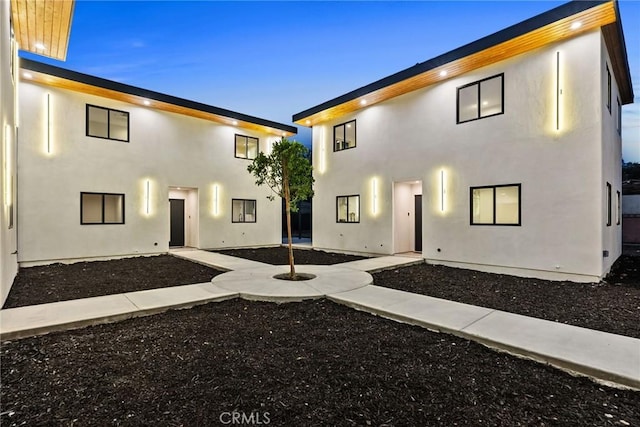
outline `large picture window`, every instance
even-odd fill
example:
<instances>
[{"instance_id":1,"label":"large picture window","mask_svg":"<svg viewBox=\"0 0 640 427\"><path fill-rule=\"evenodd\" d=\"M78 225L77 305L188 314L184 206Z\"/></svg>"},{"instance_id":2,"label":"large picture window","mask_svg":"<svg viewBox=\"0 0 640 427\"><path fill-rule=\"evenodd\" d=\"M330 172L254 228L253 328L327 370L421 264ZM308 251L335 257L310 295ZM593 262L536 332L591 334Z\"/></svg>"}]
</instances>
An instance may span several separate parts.
<instances>
[{"instance_id":1,"label":"large picture window","mask_svg":"<svg viewBox=\"0 0 640 427\"><path fill-rule=\"evenodd\" d=\"M504 73L496 76L491 77L463 86L457 88L457 123L462 123L505 113L504 112Z\"/></svg>"},{"instance_id":2,"label":"large picture window","mask_svg":"<svg viewBox=\"0 0 640 427\"><path fill-rule=\"evenodd\" d=\"M338 196L336 200L336 217L337 222L342 223L359 223L360 207L360 195L351 195L349 196Z\"/></svg>"},{"instance_id":3,"label":"large picture window","mask_svg":"<svg viewBox=\"0 0 640 427\"><path fill-rule=\"evenodd\" d=\"M356 147L356 121L352 119L352 121L341 124L334 126L334 151L339 151L347 149Z\"/></svg>"},{"instance_id":4,"label":"large picture window","mask_svg":"<svg viewBox=\"0 0 640 427\"><path fill-rule=\"evenodd\" d=\"M232 223L256 223L256 200L240 199L232 199Z\"/></svg>"},{"instance_id":5,"label":"large picture window","mask_svg":"<svg viewBox=\"0 0 640 427\"><path fill-rule=\"evenodd\" d=\"M97 193L81 192L81 225L102 224L124 224L124 214L125 210L124 201L124 194L102 193Z\"/></svg>"},{"instance_id":6,"label":"large picture window","mask_svg":"<svg viewBox=\"0 0 640 427\"><path fill-rule=\"evenodd\" d=\"M521 203L521 184L512 184L508 185L471 187L470 191L471 219L471 225L509 225L516 226L520 225Z\"/></svg>"},{"instance_id":7,"label":"large picture window","mask_svg":"<svg viewBox=\"0 0 640 427\"><path fill-rule=\"evenodd\" d=\"M259 145L259 138L252 137L236 134L235 137L235 158L249 159L251 160L256 158L258 153Z\"/></svg>"},{"instance_id":8,"label":"large picture window","mask_svg":"<svg viewBox=\"0 0 640 427\"><path fill-rule=\"evenodd\" d=\"M129 142L129 114L128 112L111 109L87 104L86 109L86 132L87 136Z\"/></svg>"}]
</instances>

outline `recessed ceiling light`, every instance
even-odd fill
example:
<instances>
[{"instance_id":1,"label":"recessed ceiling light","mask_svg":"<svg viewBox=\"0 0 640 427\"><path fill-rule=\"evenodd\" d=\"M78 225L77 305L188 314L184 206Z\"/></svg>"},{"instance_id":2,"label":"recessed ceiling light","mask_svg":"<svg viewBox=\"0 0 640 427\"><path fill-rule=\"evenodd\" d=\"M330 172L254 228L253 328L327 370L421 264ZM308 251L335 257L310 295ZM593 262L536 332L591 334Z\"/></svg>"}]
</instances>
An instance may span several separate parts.
<instances>
[{"instance_id":1,"label":"recessed ceiling light","mask_svg":"<svg viewBox=\"0 0 640 427\"><path fill-rule=\"evenodd\" d=\"M150 101L149 100L145 100L143 101L144 105L148 106L150 105Z\"/></svg>"},{"instance_id":2,"label":"recessed ceiling light","mask_svg":"<svg viewBox=\"0 0 640 427\"><path fill-rule=\"evenodd\" d=\"M41 50L45 50L46 48L44 44L42 43L35 43L34 47L36 48L34 49Z\"/></svg>"},{"instance_id":3,"label":"recessed ceiling light","mask_svg":"<svg viewBox=\"0 0 640 427\"><path fill-rule=\"evenodd\" d=\"M488 101L483 101L482 104L484 106L488 105Z\"/></svg>"},{"instance_id":4,"label":"recessed ceiling light","mask_svg":"<svg viewBox=\"0 0 640 427\"><path fill-rule=\"evenodd\" d=\"M447 75L447 71L445 70L443 70L439 73L441 77L443 77Z\"/></svg>"},{"instance_id":5,"label":"recessed ceiling light","mask_svg":"<svg viewBox=\"0 0 640 427\"><path fill-rule=\"evenodd\" d=\"M238 122L234 120L232 123L234 126L238 125Z\"/></svg>"},{"instance_id":6,"label":"recessed ceiling light","mask_svg":"<svg viewBox=\"0 0 640 427\"><path fill-rule=\"evenodd\" d=\"M286 133L284 132L282 132L282 136L285 137L286 135Z\"/></svg>"},{"instance_id":7,"label":"recessed ceiling light","mask_svg":"<svg viewBox=\"0 0 640 427\"><path fill-rule=\"evenodd\" d=\"M367 103L366 99L363 99L360 101L361 105L366 105Z\"/></svg>"},{"instance_id":8,"label":"recessed ceiling light","mask_svg":"<svg viewBox=\"0 0 640 427\"><path fill-rule=\"evenodd\" d=\"M23 77L24 77L28 79L32 79L33 77L34 76L30 73L26 72L24 74L23 72Z\"/></svg>"},{"instance_id":9,"label":"recessed ceiling light","mask_svg":"<svg viewBox=\"0 0 640 427\"><path fill-rule=\"evenodd\" d=\"M577 22L573 22L570 27L573 30L575 30L581 27L582 25L583 24L579 21L575 21Z\"/></svg>"},{"instance_id":10,"label":"recessed ceiling light","mask_svg":"<svg viewBox=\"0 0 640 427\"><path fill-rule=\"evenodd\" d=\"M311 122L310 120L306 120L306 124L308 125L312 123Z\"/></svg>"},{"instance_id":11,"label":"recessed ceiling light","mask_svg":"<svg viewBox=\"0 0 640 427\"><path fill-rule=\"evenodd\" d=\"M177 187L177 190L181 190L181 187Z\"/></svg>"}]
</instances>

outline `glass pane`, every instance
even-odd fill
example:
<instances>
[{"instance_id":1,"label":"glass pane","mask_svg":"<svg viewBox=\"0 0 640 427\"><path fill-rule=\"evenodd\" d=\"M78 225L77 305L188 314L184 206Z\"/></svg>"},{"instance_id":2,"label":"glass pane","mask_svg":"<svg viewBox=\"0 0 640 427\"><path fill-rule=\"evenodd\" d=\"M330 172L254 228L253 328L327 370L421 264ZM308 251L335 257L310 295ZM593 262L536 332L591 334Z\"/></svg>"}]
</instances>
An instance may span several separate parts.
<instances>
[{"instance_id":1,"label":"glass pane","mask_svg":"<svg viewBox=\"0 0 640 427\"><path fill-rule=\"evenodd\" d=\"M254 200L247 200L244 202L245 216L245 222L255 222L256 220L256 201Z\"/></svg>"},{"instance_id":2,"label":"glass pane","mask_svg":"<svg viewBox=\"0 0 640 427\"><path fill-rule=\"evenodd\" d=\"M478 118L478 108L477 104L478 98L478 85L476 84L458 90L458 116L459 122L462 122Z\"/></svg>"},{"instance_id":3,"label":"glass pane","mask_svg":"<svg viewBox=\"0 0 640 427\"><path fill-rule=\"evenodd\" d=\"M356 143L356 125L355 121L351 122L345 124L346 128L345 134L346 132L345 140L343 148L350 148L355 147Z\"/></svg>"},{"instance_id":4,"label":"glass pane","mask_svg":"<svg viewBox=\"0 0 640 427\"><path fill-rule=\"evenodd\" d=\"M124 195L104 195L104 223L124 223L123 212Z\"/></svg>"},{"instance_id":5,"label":"glass pane","mask_svg":"<svg viewBox=\"0 0 640 427\"><path fill-rule=\"evenodd\" d=\"M102 194L82 194L81 198L82 210L82 215L81 222L84 224L97 224L102 223Z\"/></svg>"},{"instance_id":6,"label":"glass pane","mask_svg":"<svg viewBox=\"0 0 640 427\"><path fill-rule=\"evenodd\" d=\"M110 123L109 138L112 139L127 141L129 140L128 133L128 121L129 115L125 112L111 110L109 111L110 119Z\"/></svg>"},{"instance_id":7,"label":"glass pane","mask_svg":"<svg viewBox=\"0 0 640 427\"><path fill-rule=\"evenodd\" d=\"M494 192L493 188L480 188L478 189L473 189L472 197L473 201L473 211L472 224L493 224L493 196Z\"/></svg>"},{"instance_id":8,"label":"glass pane","mask_svg":"<svg viewBox=\"0 0 640 427\"><path fill-rule=\"evenodd\" d=\"M348 202L348 209L349 213L348 222L359 222L359 196L350 196Z\"/></svg>"},{"instance_id":9,"label":"glass pane","mask_svg":"<svg viewBox=\"0 0 640 427\"><path fill-rule=\"evenodd\" d=\"M481 115L482 117L490 115L502 113L503 112L502 103L502 76L481 82L480 84L481 104Z\"/></svg>"},{"instance_id":10,"label":"glass pane","mask_svg":"<svg viewBox=\"0 0 640 427\"><path fill-rule=\"evenodd\" d=\"M345 134L345 126L341 125L334 128L335 148L336 151L342 150L344 146Z\"/></svg>"},{"instance_id":11,"label":"glass pane","mask_svg":"<svg viewBox=\"0 0 640 427\"><path fill-rule=\"evenodd\" d=\"M237 135L235 137L235 156L238 157L243 158L247 158L246 151L246 137L245 137Z\"/></svg>"},{"instance_id":12,"label":"glass pane","mask_svg":"<svg viewBox=\"0 0 640 427\"><path fill-rule=\"evenodd\" d=\"M89 106L88 109L88 135L97 137L108 138L108 131L107 127L108 121L108 110L100 108Z\"/></svg>"},{"instance_id":13,"label":"glass pane","mask_svg":"<svg viewBox=\"0 0 640 427\"><path fill-rule=\"evenodd\" d=\"M498 187L495 189L496 193L496 224L519 224L519 187L515 186L511 186L509 187Z\"/></svg>"},{"instance_id":14,"label":"glass pane","mask_svg":"<svg viewBox=\"0 0 640 427\"><path fill-rule=\"evenodd\" d=\"M337 218L338 222L347 222L348 215L347 206L348 201L348 197L338 197L337 200Z\"/></svg>"},{"instance_id":15,"label":"glass pane","mask_svg":"<svg viewBox=\"0 0 640 427\"><path fill-rule=\"evenodd\" d=\"M247 158L250 159L254 159L257 157L258 149L258 139L256 138L247 138Z\"/></svg>"}]
</instances>

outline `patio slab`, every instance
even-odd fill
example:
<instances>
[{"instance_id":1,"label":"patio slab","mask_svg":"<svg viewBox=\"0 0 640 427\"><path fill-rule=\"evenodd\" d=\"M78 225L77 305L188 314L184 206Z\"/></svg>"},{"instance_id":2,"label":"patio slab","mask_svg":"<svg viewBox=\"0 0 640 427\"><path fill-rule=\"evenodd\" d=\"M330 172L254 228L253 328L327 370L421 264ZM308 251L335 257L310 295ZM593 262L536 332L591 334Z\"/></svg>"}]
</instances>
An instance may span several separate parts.
<instances>
[{"instance_id":1,"label":"patio slab","mask_svg":"<svg viewBox=\"0 0 640 427\"><path fill-rule=\"evenodd\" d=\"M270 264L263 263L213 252L195 249L191 250L183 249L178 250L170 250L170 255L198 263L224 271L229 271L256 268L270 266Z\"/></svg>"},{"instance_id":2,"label":"patio slab","mask_svg":"<svg viewBox=\"0 0 640 427\"><path fill-rule=\"evenodd\" d=\"M424 259L420 258L400 256L381 256L379 257L373 257L361 260L347 262L339 264L339 266L372 273L395 268L426 263Z\"/></svg>"}]
</instances>

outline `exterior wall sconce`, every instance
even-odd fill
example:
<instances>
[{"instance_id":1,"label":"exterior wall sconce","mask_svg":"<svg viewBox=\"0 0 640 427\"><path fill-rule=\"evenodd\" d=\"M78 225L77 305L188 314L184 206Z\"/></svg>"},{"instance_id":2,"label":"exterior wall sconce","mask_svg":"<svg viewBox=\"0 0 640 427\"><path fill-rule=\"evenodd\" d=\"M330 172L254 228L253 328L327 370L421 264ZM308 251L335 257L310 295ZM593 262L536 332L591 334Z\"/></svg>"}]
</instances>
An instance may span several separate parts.
<instances>
[{"instance_id":1,"label":"exterior wall sconce","mask_svg":"<svg viewBox=\"0 0 640 427\"><path fill-rule=\"evenodd\" d=\"M214 216L218 216L219 212L219 187L216 183L213 187L213 214Z\"/></svg>"},{"instance_id":2,"label":"exterior wall sconce","mask_svg":"<svg viewBox=\"0 0 640 427\"><path fill-rule=\"evenodd\" d=\"M9 207L11 206L13 201L12 186L11 155L12 133L12 126L8 124L5 124L4 129L4 163L3 161L4 177L4 201L6 206Z\"/></svg>"},{"instance_id":3,"label":"exterior wall sconce","mask_svg":"<svg viewBox=\"0 0 640 427\"><path fill-rule=\"evenodd\" d=\"M377 213L378 192L377 183L377 178L373 178L372 181L372 211L375 216Z\"/></svg>"},{"instance_id":4,"label":"exterior wall sconce","mask_svg":"<svg viewBox=\"0 0 640 427\"><path fill-rule=\"evenodd\" d=\"M445 173L444 169L441 169L440 174L440 194L441 198L440 211L444 213L445 211L445 196L446 192L445 185Z\"/></svg>"},{"instance_id":5,"label":"exterior wall sconce","mask_svg":"<svg viewBox=\"0 0 640 427\"><path fill-rule=\"evenodd\" d=\"M145 211L148 216L150 213L150 180L146 180L145 193Z\"/></svg>"},{"instance_id":6,"label":"exterior wall sconce","mask_svg":"<svg viewBox=\"0 0 640 427\"><path fill-rule=\"evenodd\" d=\"M560 53L561 52L557 51L556 56L556 131L560 131L560 98L562 94L562 91L560 79Z\"/></svg>"}]
</instances>

